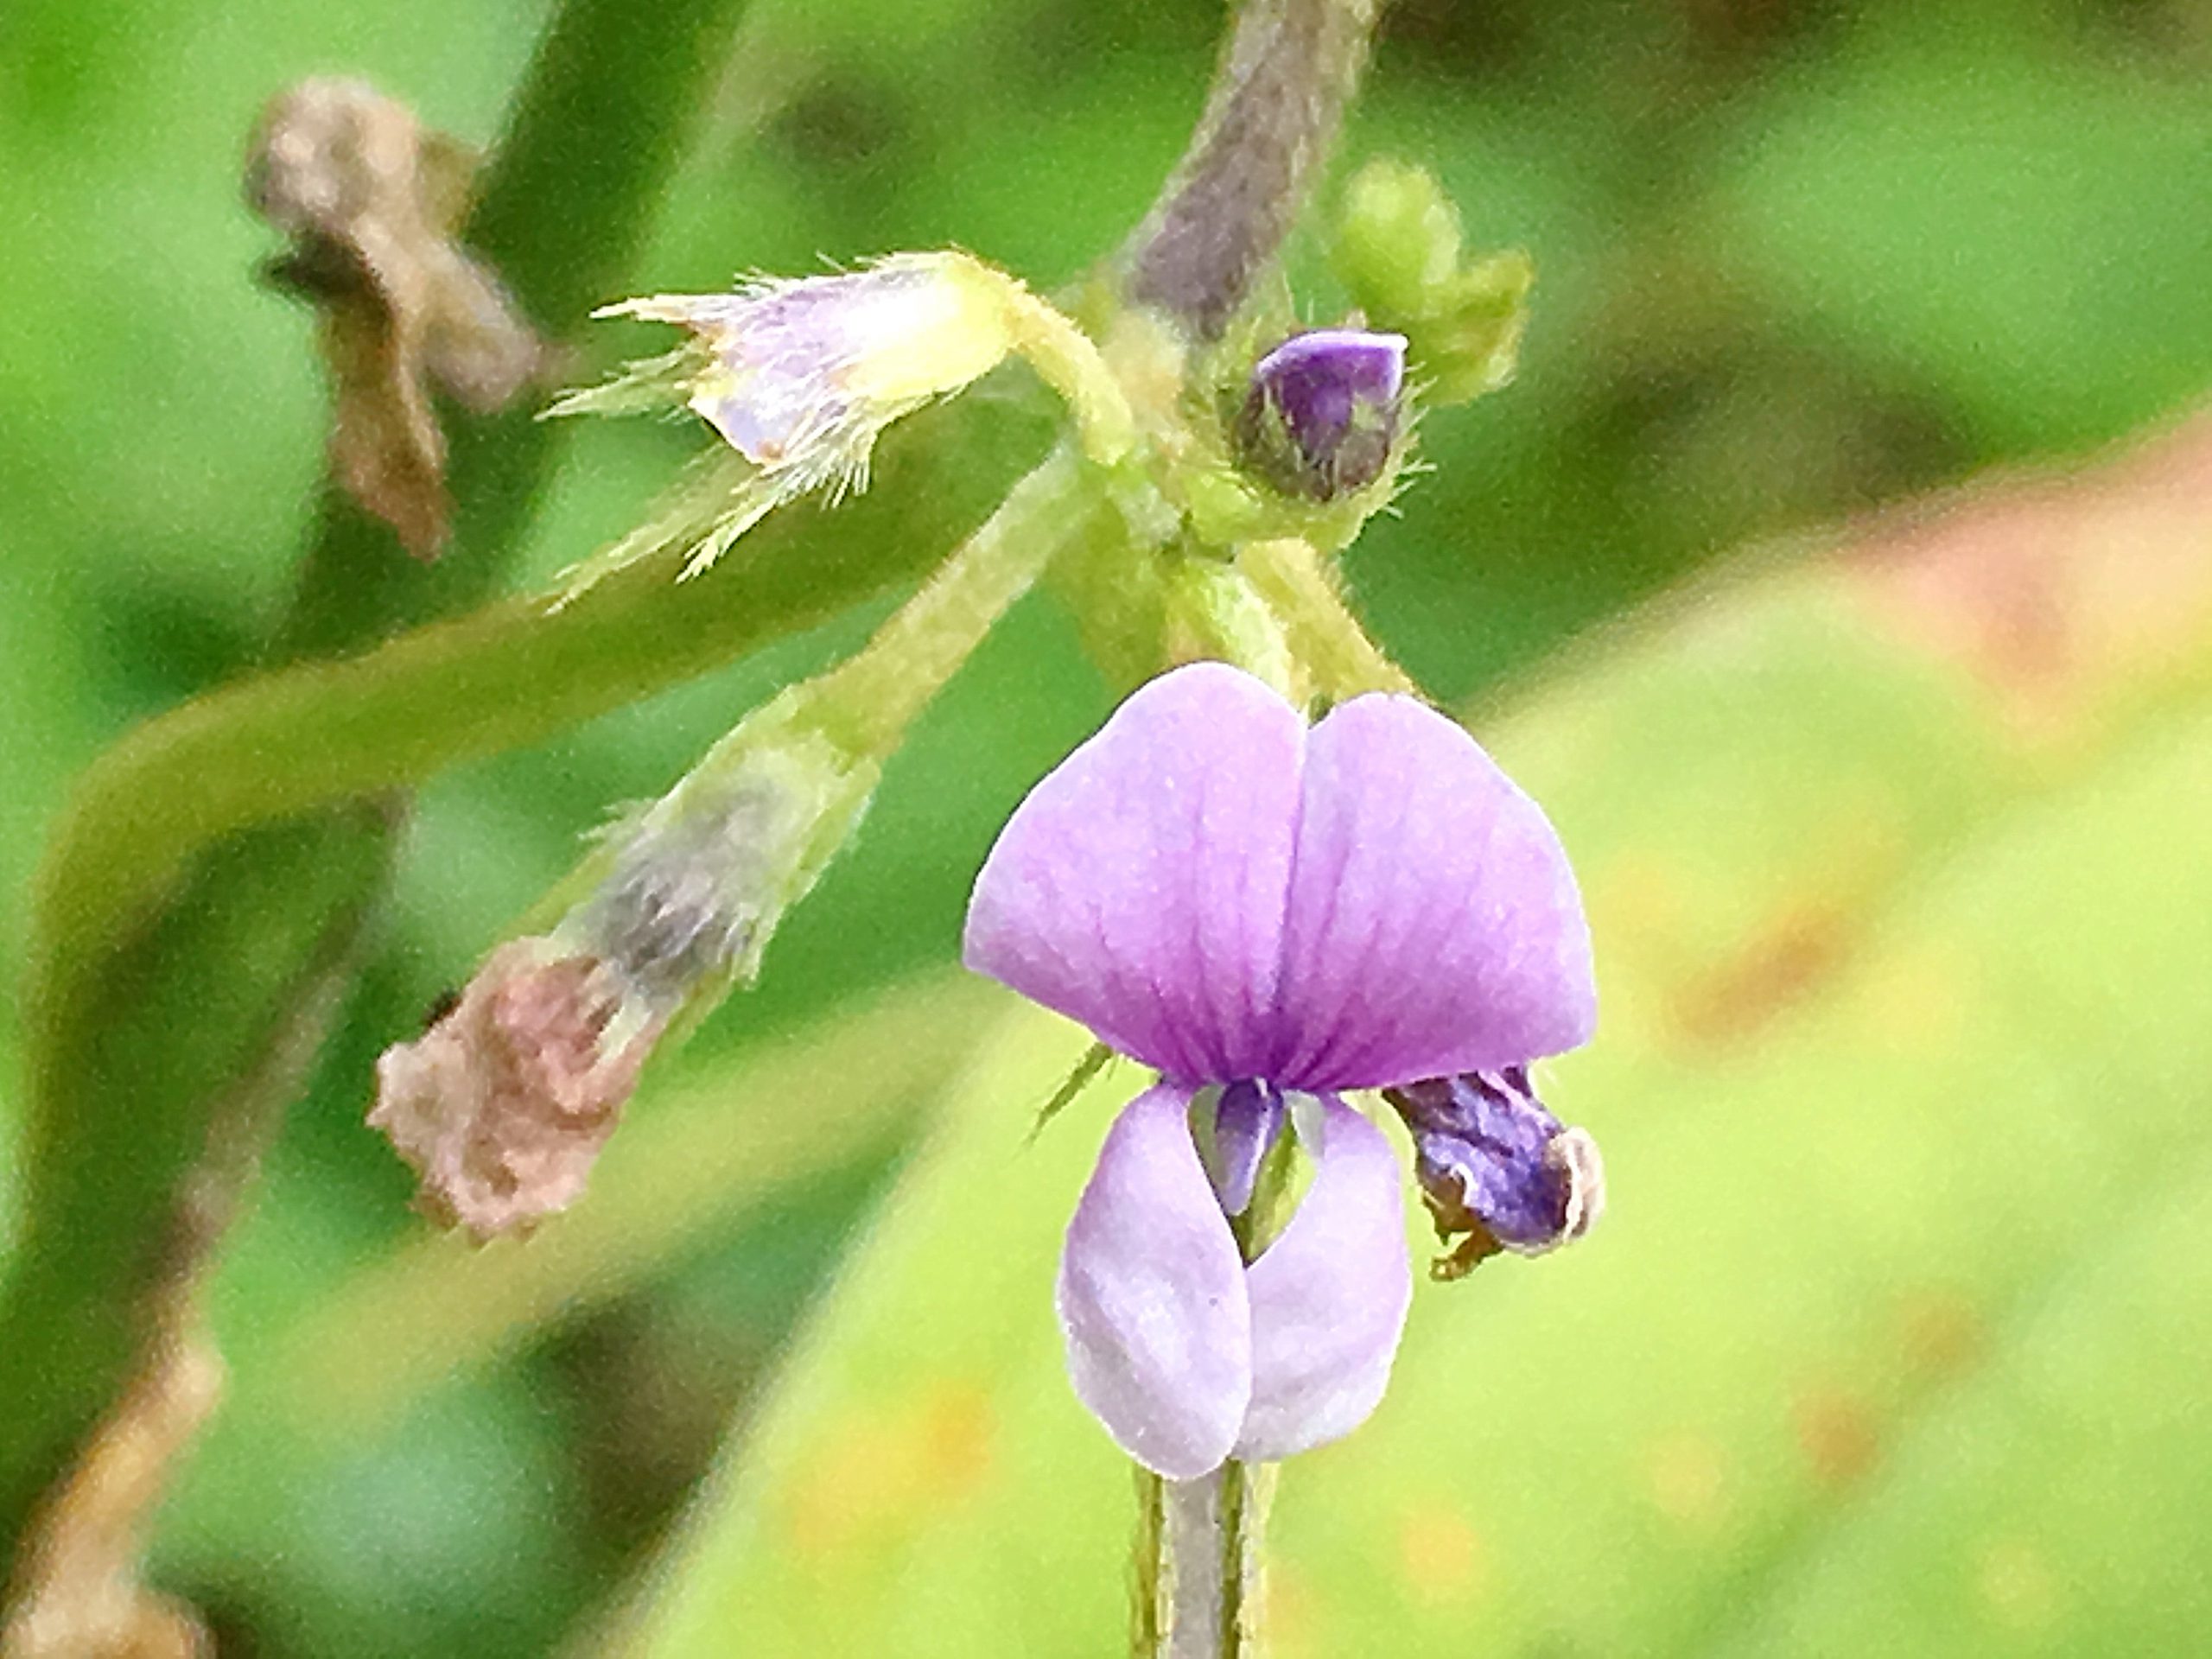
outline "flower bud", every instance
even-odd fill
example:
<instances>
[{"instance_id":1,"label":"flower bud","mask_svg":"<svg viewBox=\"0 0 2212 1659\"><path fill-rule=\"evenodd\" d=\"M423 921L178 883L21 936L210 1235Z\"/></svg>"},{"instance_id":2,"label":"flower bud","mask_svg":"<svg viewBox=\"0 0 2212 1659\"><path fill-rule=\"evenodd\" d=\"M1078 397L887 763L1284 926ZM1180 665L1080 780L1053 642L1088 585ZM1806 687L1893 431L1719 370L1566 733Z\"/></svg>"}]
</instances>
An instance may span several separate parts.
<instances>
[{"instance_id":1,"label":"flower bud","mask_svg":"<svg viewBox=\"0 0 2212 1659\"><path fill-rule=\"evenodd\" d=\"M1460 262L1463 234L1459 213L1434 177L1420 166L1380 158L1363 166L1347 187L1332 258L1337 272L1359 303L1376 315L1396 319L1429 316L1441 307Z\"/></svg>"},{"instance_id":2,"label":"flower bud","mask_svg":"<svg viewBox=\"0 0 2212 1659\"><path fill-rule=\"evenodd\" d=\"M1565 1128L1533 1093L1524 1068L1510 1067L1494 1073L1473 1072L1403 1085L1384 1091L1411 1131L1416 1155L1416 1175L1441 1243L1459 1242L1431 1266L1433 1277L1455 1280L1499 1251L1539 1255L1585 1236L1603 1213L1604 1169L1595 1141L1583 1129Z\"/></svg>"},{"instance_id":3,"label":"flower bud","mask_svg":"<svg viewBox=\"0 0 2212 1659\"><path fill-rule=\"evenodd\" d=\"M1376 161L1363 168L1348 188L1333 253L1335 269L1366 315L1408 335L1426 407L1444 407L1467 401L1509 383L1515 369L1534 270L1526 255L1516 251L1465 262L1459 213L1433 176L1421 168L1397 162Z\"/></svg>"},{"instance_id":4,"label":"flower bud","mask_svg":"<svg viewBox=\"0 0 2212 1659\"><path fill-rule=\"evenodd\" d=\"M1526 255L1516 251L1493 256L1465 267L1453 280L1449 304L1431 318L1408 325L1419 342L1425 400L1432 407L1444 407L1467 402L1510 384L1516 372L1527 318L1527 297L1534 281L1534 267Z\"/></svg>"},{"instance_id":5,"label":"flower bud","mask_svg":"<svg viewBox=\"0 0 2212 1659\"><path fill-rule=\"evenodd\" d=\"M1397 439L1407 345L1404 336L1332 328L1295 335L1263 356L1254 369L1249 394L1236 424L1235 439L1243 463L1284 493L1325 503L1364 488L1384 476Z\"/></svg>"}]
</instances>

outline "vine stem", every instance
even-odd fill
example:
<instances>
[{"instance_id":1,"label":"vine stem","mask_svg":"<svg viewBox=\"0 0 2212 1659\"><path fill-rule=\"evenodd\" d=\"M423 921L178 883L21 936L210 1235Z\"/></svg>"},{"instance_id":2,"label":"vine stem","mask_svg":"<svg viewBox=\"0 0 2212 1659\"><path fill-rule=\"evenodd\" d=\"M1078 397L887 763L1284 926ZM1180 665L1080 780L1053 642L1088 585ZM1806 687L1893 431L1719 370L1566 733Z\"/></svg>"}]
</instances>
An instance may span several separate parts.
<instances>
[{"instance_id":1,"label":"vine stem","mask_svg":"<svg viewBox=\"0 0 2212 1659\"><path fill-rule=\"evenodd\" d=\"M1311 677L1317 690L1331 702L1345 701L1366 692L1417 693L1414 682L1373 642L1345 602L1337 576L1323 555L1309 543L1293 538L1246 543L1237 553L1236 566L1283 623L1292 654Z\"/></svg>"},{"instance_id":2,"label":"vine stem","mask_svg":"<svg viewBox=\"0 0 2212 1659\"><path fill-rule=\"evenodd\" d=\"M1205 108L1185 156L1124 256L1129 297L1177 319L1204 340L1220 335L1276 254L1303 207L1357 86L1380 0L1245 0L1226 41Z\"/></svg>"},{"instance_id":3,"label":"vine stem","mask_svg":"<svg viewBox=\"0 0 2212 1659\"><path fill-rule=\"evenodd\" d=\"M1031 588L1058 549L1087 532L1091 515L1103 506L1103 492L1069 451L1060 451L1015 486L996 512L883 624L859 652L816 681L810 701L816 718L855 752L881 760L895 749L923 709L966 660L1006 611Z\"/></svg>"}]
</instances>

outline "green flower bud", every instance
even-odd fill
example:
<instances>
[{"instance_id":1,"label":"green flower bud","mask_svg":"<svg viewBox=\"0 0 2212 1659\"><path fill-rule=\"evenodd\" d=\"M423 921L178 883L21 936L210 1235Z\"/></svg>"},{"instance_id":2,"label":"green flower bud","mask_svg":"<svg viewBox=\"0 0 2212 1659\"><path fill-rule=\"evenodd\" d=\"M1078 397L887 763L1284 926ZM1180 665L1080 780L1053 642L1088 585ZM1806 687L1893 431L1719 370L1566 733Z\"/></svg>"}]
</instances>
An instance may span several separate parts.
<instances>
[{"instance_id":1,"label":"green flower bud","mask_svg":"<svg viewBox=\"0 0 2212 1659\"><path fill-rule=\"evenodd\" d=\"M1423 169L1399 162L1376 161L1361 169L1348 188L1333 254L1337 272L1372 321L1405 334L1425 406L1464 403L1509 383L1514 372L1535 271L1527 256L1516 251L1465 262L1459 215L1436 181Z\"/></svg>"},{"instance_id":2,"label":"green flower bud","mask_svg":"<svg viewBox=\"0 0 2212 1659\"><path fill-rule=\"evenodd\" d=\"M1437 181L1423 168L1400 162L1376 159L1363 167L1348 185L1333 253L1335 269L1360 306L1373 318L1391 322L1433 315L1446 302L1448 286L1459 268L1463 237L1459 216Z\"/></svg>"}]
</instances>

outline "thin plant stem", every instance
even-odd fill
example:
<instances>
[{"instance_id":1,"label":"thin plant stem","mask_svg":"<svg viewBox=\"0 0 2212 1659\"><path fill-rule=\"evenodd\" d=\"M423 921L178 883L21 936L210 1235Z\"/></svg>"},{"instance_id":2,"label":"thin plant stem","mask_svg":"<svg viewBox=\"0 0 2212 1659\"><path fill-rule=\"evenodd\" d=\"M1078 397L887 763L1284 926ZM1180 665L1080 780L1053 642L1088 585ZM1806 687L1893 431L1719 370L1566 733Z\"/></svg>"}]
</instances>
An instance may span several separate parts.
<instances>
[{"instance_id":1,"label":"thin plant stem","mask_svg":"<svg viewBox=\"0 0 2212 1659\"><path fill-rule=\"evenodd\" d=\"M1135 1659L1257 1659L1263 1651L1262 1544L1274 1468L1230 1459L1205 1476L1185 1481L1167 1480L1141 1470L1137 1582L1132 1649Z\"/></svg>"},{"instance_id":2,"label":"thin plant stem","mask_svg":"<svg viewBox=\"0 0 2212 1659\"><path fill-rule=\"evenodd\" d=\"M1166 1547L1166 1482L1163 1477L1141 1465L1133 1465L1139 1503L1137 1535L1135 1542L1131 1636L1131 1659L1156 1659L1162 1652L1170 1612L1164 1604L1164 1593L1170 1586Z\"/></svg>"},{"instance_id":3,"label":"thin plant stem","mask_svg":"<svg viewBox=\"0 0 2212 1659\"><path fill-rule=\"evenodd\" d=\"M1372 690L1411 694L1417 690L1411 679L1375 644L1346 604L1333 570L1319 550L1303 540L1283 538L1245 544L1239 550L1236 564L1282 623L1293 654L1325 700L1336 703Z\"/></svg>"},{"instance_id":4,"label":"thin plant stem","mask_svg":"<svg viewBox=\"0 0 2212 1659\"><path fill-rule=\"evenodd\" d=\"M1152 1477L1141 1484L1135 1659L1258 1659L1264 1651L1263 1546L1276 1469L1230 1459L1209 1474L1183 1482ZM1287 1224L1294 1194L1297 1167L1294 1136L1281 1134L1262 1165L1249 1205L1230 1226L1246 1262L1255 1260Z\"/></svg>"},{"instance_id":5,"label":"thin plant stem","mask_svg":"<svg viewBox=\"0 0 2212 1659\"><path fill-rule=\"evenodd\" d=\"M882 625L859 653L816 681L812 701L819 718L854 750L882 760L894 750L914 720L1014 603L1030 590L1058 550L1086 531L1093 513L1103 509L1103 494L1072 454L1063 450L1014 486L999 509Z\"/></svg>"},{"instance_id":6,"label":"thin plant stem","mask_svg":"<svg viewBox=\"0 0 2212 1659\"><path fill-rule=\"evenodd\" d=\"M856 827L885 766L917 719L1014 604L1030 590L1058 550L1109 514L1103 476L1065 447L1014 486L997 509L848 660L814 677L792 685L741 720L655 804L595 845L535 908L525 926L574 930L575 948L626 965L639 938L649 957L666 928L658 912L641 931L626 895L639 860L677 860L686 869L680 884L741 915L746 944L725 962L696 961L670 982L665 966L652 968L685 1030L738 985L750 982L783 911L798 902ZM793 805L798 825L786 842L781 832L729 835L730 818L757 826L763 789ZM722 850L703 855L677 825L717 825L709 840ZM731 844L746 849L735 866L725 861ZM764 842L782 848L762 861ZM791 766L805 781L790 783Z\"/></svg>"}]
</instances>

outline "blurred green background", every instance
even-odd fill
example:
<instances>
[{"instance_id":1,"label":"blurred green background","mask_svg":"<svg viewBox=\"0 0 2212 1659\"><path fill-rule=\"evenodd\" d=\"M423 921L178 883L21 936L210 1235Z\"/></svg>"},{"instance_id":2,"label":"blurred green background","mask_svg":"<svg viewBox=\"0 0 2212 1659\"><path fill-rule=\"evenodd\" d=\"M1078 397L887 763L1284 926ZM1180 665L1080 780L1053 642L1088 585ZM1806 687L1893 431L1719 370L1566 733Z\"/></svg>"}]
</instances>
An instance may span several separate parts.
<instances>
[{"instance_id":1,"label":"blurred green background","mask_svg":"<svg viewBox=\"0 0 2212 1659\"><path fill-rule=\"evenodd\" d=\"M1821 527L2004 466L2081 456L2188 409L2212 372L2212 7L2193 1L1405 0L1390 16L1343 160L1396 153L1436 170L1483 246L1527 246L1540 274L1520 381L1422 428L1432 474L1353 552L1349 571L1379 636L1440 696L1460 701L1558 819L1590 891L1608 1009L1599 1044L1556 1068L1553 1102L1607 1145L1616 1213L1581 1250L1419 1294L1398 1388L1369 1430L1295 1466L1281 1503L1277 1615L1283 1654L2193 1653L2212 1614L2212 439L2189 427L2078 485L2018 483L1830 537ZM860 844L779 938L765 981L655 1074L582 1211L529 1243L473 1252L423 1236L401 1166L361 1124L372 1062L556 875L612 804L654 793L765 690L855 640L862 616L427 790L371 963L217 1287L232 1396L162 1516L157 1577L204 1609L226 1655L847 1654L1116 1652L1127 1484L1058 1376L1047 1291L1056 1238L1113 1101L1102 1084L1032 1153L1020 1137L1073 1052L1066 1033L947 972L969 879L1010 804L1103 715L1109 696L1049 599L1027 604L969 667L897 763ZM6 0L0 54L0 950L20 956L31 865L69 778L130 724L242 671L283 602L315 498L326 404L305 314L251 280L275 243L238 200L244 134L267 95L308 73L361 73L452 132L488 140L544 10L520 1ZM756 7L636 285L647 291L957 243L1050 288L1116 244L1179 150L1210 72L1218 10L1197 0L767 0ZM575 433L525 563L537 581L628 525L697 440L643 423ZM11 1204L10 1101L0 1091L0 1243ZM1325 321L1320 246L1293 250Z\"/></svg>"}]
</instances>

